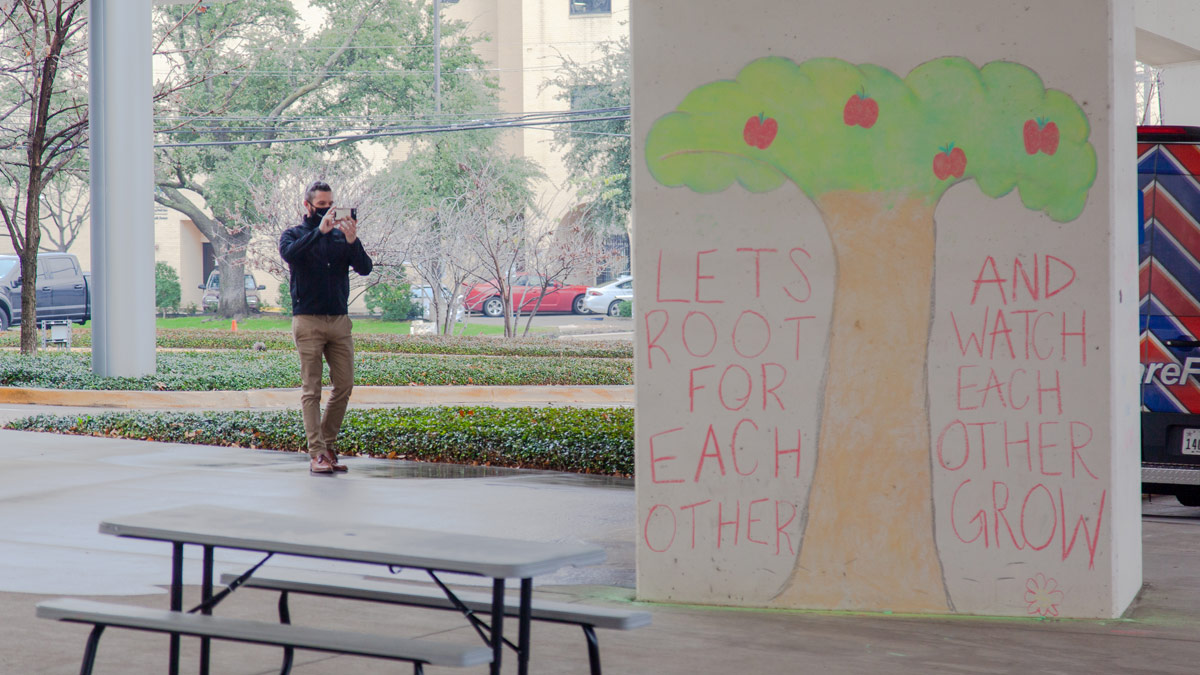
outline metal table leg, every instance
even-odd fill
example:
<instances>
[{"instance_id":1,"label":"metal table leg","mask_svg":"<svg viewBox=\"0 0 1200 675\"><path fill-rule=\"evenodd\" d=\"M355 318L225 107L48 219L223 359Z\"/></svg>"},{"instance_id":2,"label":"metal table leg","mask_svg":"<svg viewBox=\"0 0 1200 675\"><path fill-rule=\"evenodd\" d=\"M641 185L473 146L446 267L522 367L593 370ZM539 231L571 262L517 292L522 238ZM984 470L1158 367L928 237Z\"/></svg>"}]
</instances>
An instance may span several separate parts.
<instances>
[{"instance_id":1,"label":"metal table leg","mask_svg":"<svg viewBox=\"0 0 1200 675\"><path fill-rule=\"evenodd\" d=\"M105 625L101 624L96 624L90 634L86 645L83 659L80 671L81 675L92 675L94 663L98 648L98 644L101 636L105 629Z\"/></svg>"},{"instance_id":2,"label":"metal table leg","mask_svg":"<svg viewBox=\"0 0 1200 675\"><path fill-rule=\"evenodd\" d=\"M172 572L172 578L169 603L171 611L182 611L183 571L184 543L173 543ZM170 637L169 660L169 675L179 675L180 634L172 633Z\"/></svg>"},{"instance_id":3,"label":"metal table leg","mask_svg":"<svg viewBox=\"0 0 1200 675\"><path fill-rule=\"evenodd\" d=\"M202 594L202 603L207 603L213 598L213 581L214 549L213 545L204 545L203 549ZM210 638L202 638L200 649L200 675L209 675L210 663ZM212 615L212 610L208 606L201 610L202 615Z\"/></svg>"},{"instance_id":4,"label":"metal table leg","mask_svg":"<svg viewBox=\"0 0 1200 675\"><path fill-rule=\"evenodd\" d=\"M532 578L522 578L520 588L520 606L518 620L519 631L518 636L518 675L527 675L530 657L531 631Z\"/></svg>"},{"instance_id":5,"label":"metal table leg","mask_svg":"<svg viewBox=\"0 0 1200 675\"><path fill-rule=\"evenodd\" d=\"M290 624L290 613L288 605L288 591L281 591L278 603L278 611L281 624ZM284 649L282 665L281 666L280 675L288 675L291 671L293 660L294 651L292 647L285 647Z\"/></svg>"},{"instance_id":6,"label":"metal table leg","mask_svg":"<svg viewBox=\"0 0 1200 675\"><path fill-rule=\"evenodd\" d=\"M491 643L493 651L493 660L490 671L492 675L498 675L501 671L504 645L503 634L505 583L505 579L494 579L491 618Z\"/></svg>"}]
</instances>

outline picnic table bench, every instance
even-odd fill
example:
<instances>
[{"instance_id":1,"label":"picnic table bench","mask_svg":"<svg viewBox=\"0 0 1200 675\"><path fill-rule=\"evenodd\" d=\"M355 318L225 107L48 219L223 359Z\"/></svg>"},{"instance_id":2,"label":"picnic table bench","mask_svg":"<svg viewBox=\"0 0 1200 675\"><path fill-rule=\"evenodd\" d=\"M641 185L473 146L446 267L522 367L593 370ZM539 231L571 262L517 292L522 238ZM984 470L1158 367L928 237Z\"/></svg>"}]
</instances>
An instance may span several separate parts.
<instances>
[{"instance_id":1,"label":"picnic table bench","mask_svg":"<svg viewBox=\"0 0 1200 675\"><path fill-rule=\"evenodd\" d=\"M190 506L110 519L101 523L100 532L125 537L170 542L173 548L169 611L163 612L106 603L79 604L80 600L62 599L39 604L38 616L95 625L85 653L83 673L89 673L104 626L163 632L170 635L169 674L178 674L180 635L201 637L200 672L207 675L209 664L209 640L235 640L284 647L284 673L289 669L292 649L311 649L413 662L415 672L421 672L423 664L474 665L490 662L493 675L500 672L505 644L517 653L518 673L527 674L530 651L530 623L533 617L532 577L567 566L602 563L605 552L598 547L581 543L539 542L374 525L331 523L296 516L207 506ZM443 653L419 641L349 634L321 629L211 617L213 606L243 582L247 582L265 561L276 554L425 570L486 641L489 660L480 660L479 648L453 648ZM268 555L218 595L213 594L214 549L218 548L263 552ZM471 604L486 604L490 623L483 623L437 576L444 571L492 578L490 602L472 596ZM182 612L184 545L200 545L203 552L200 614ZM513 612L513 602L505 597L506 579L520 579L519 597L514 601L519 633L515 644L503 638L504 617ZM390 640L395 644L385 649L383 643Z\"/></svg>"},{"instance_id":2,"label":"picnic table bench","mask_svg":"<svg viewBox=\"0 0 1200 675\"><path fill-rule=\"evenodd\" d=\"M466 667L491 663L492 651L484 646L463 646L436 642L238 619L211 616L70 598L63 598L38 603L37 617L94 625L86 646L80 675L91 675L100 640L105 627L113 627L282 647L412 662L415 675L422 675L424 664L452 667ZM291 663L290 658L281 670L282 675L290 673Z\"/></svg>"},{"instance_id":3,"label":"picnic table bench","mask_svg":"<svg viewBox=\"0 0 1200 675\"><path fill-rule=\"evenodd\" d=\"M244 587L280 591L279 610L281 622L289 623L288 593L296 593L327 597L353 599L454 611L490 614L492 598L488 594L455 589L449 593L440 588L383 580L373 580L361 576L282 570L272 570L266 573L258 573L244 581ZM595 629L629 630L649 625L652 617L648 612L600 607L577 603L547 601L534 599L531 608L531 620L576 625L582 629L587 645L591 675L602 675L600 652ZM520 603L514 598L506 597L503 608L507 616L519 617ZM227 584L237 582L238 574L222 574L220 583Z\"/></svg>"}]
</instances>

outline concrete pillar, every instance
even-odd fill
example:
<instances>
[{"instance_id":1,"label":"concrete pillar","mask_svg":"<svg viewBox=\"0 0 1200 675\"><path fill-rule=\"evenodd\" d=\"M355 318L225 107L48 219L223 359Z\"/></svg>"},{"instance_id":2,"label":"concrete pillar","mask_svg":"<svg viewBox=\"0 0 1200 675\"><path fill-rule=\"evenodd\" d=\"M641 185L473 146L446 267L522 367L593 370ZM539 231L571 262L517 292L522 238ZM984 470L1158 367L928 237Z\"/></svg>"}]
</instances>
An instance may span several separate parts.
<instances>
[{"instance_id":1,"label":"concrete pillar","mask_svg":"<svg viewBox=\"0 0 1200 675\"><path fill-rule=\"evenodd\" d=\"M1200 126L1200 62L1188 62L1164 66L1160 75L1161 86L1159 92L1163 124L1177 125Z\"/></svg>"},{"instance_id":2,"label":"concrete pillar","mask_svg":"<svg viewBox=\"0 0 1200 675\"><path fill-rule=\"evenodd\" d=\"M1138 60L1161 69L1159 95L1163 124L1200 126L1200 96L1197 91L1200 80L1200 5L1190 0L1137 0L1135 4L1136 30L1136 52Z\"/></svg>"},{"instance_id":3,"label":"concrete pillar","mask_svg":"<svg viewBox=\"0 0 1200 675\"><path fill-rule=\"evenodd\" d=\"M91 216L92 232L92 290L93 372L105 376L141 376L155 373L153 183L151 41L151 0L89 0Z\"/></svg>"},{"instance_id":4,"label":"concrete pillar","mask_svg":"<svg viewBox=\"0 0 1200 675\"><path fill-rule=\"evenodd\" d=\"M909 612L1094 617L1117 617L1132 600L1141 584L1136 249L1134 209L1133 5L1128 1L863 0L715 3L700 11L683 0L632 5L637 349L638 594L641 599L735 605Z\"/></svg>"}]
</instances>

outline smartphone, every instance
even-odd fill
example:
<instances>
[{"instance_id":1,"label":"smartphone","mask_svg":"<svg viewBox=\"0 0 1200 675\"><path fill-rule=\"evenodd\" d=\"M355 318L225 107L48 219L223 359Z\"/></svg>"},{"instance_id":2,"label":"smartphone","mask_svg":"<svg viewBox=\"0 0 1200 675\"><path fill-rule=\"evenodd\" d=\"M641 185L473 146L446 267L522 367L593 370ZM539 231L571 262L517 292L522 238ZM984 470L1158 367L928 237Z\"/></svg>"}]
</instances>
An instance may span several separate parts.
<instances>
[{"instance_id":1,"label":"smartphone","mask_svg":"<svg viewBox=\"0 0 1200 675\"><path fill-rule=\"evenodd\" d=\"M335 207L330 210L330 217L335 220L339 220L349 218L357 220L357 207Z\"/></svg>"}]
</instances>

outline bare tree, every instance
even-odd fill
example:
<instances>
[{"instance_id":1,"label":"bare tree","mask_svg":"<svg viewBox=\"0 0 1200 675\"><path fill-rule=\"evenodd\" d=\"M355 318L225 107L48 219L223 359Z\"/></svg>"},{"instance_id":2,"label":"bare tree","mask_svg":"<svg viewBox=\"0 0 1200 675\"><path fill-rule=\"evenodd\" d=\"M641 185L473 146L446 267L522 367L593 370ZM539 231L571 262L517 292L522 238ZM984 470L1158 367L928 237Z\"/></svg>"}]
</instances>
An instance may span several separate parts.
<instances>
[{"instance_id":1,"label":"bare tree","mask_svg":"<svg viewBox=\"0 0 1200 675\"><path fill-rule=\"evenodd\" d=\"M42 197L46 211L46 217L42 219L43 241L39 250L45 251L68 252L85 226L90 224L90 196L87 173L64 170L45 184Z\"/></svg>"},{"instance_id":2,"label":"bare tree","mask_svg":"<svg viewBox=\"0 0 1200 675\"><path fill-rule=\"evenodd\" d=\"M424 283L431 288L430 299L431 311L439 334L451 334L462 301L461 293L469 281L478 276L479 261L472 253L467 236L473 220L457 210L458 200L447 200L438 205L425 207L411 218L406 229L408 234L404 246L407 262Z\"/></svg>"},{"instance_id":3,"label":"bare tree","mask_svg":"<svg viewBox=\"0 0 1200 675\"><path fill-rule=\"evenodd\" d=\"M82 37L87 25L80 15L85 0L46 2L22 0L10 4L0 21L0 117L0 164L7 186L0 195L0 212L21 265L21 352L27 354L36 353L36 257L41 244L40 212L44 185L73 160L87 130L87 88L79 85L86 45ZM0 317L2 324L13 317Z\"/></svg>"},{"instance_id":4,"label":"bare tree","mask_svg":"<svg viewBox=\"0 0 1200 675\"><path fill-rule=\"evenodd\" d=\"M577 274L594 278L598 271L607 265L612 254L604 245L603 236L587 226L588 215L586 206L577 206L561 219L558 227L545 230L531 239L526 249L525 268L531 278L536 278L539 285L536 302L527 315L523 335L529 335L532 321L540 308L545 297L552 289L561 287ZM527 303L517 303L518 310Z\"/></svg>"},{"instance_id":5,"label":"bare tree","mask_svg":"<svg viewBox=\"0 0 1200 675\"><path fill-rule=\"evenodd\" d=\"M281 282L289 279L288 266L279 255L278 242L284 230L299 224L305 212L302 203L306 187L316 180L323 180L333 188L336 205L357 208L360 239L374 263L374 272L368 277L351 276L352 302L374 284L401 277L406 235L404 228L407 212L396 187L363 171L355 161L328 161L318 158L295 160L266 170L258 177L245 176L245 185L255 205L255 218L247 224L254 233L248 248L248 258L257 268L265 270Z\"/></svg>"},{"instance_id":6,"label":"bare tree","mask_svg":"<svg viewBox=\"0 0 1200 675\"><path fill-rule=\"evenodd\" d=\"M490 162L478 168L463 167L471 176L471 188L447 205L446 217L460 222L455 226L462 231L467 250L478 263L475 276L481 282L490 283L503 302L504 337L513 337L516 333L516 319L514 311L513 283L526 248L529 232L526 217L529 205L522 200L502 199L501 179L498 167Z\"/></svg>"}]
</instances>

